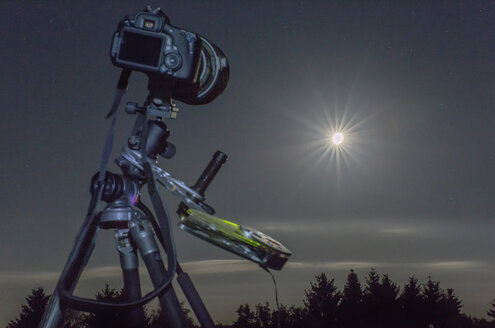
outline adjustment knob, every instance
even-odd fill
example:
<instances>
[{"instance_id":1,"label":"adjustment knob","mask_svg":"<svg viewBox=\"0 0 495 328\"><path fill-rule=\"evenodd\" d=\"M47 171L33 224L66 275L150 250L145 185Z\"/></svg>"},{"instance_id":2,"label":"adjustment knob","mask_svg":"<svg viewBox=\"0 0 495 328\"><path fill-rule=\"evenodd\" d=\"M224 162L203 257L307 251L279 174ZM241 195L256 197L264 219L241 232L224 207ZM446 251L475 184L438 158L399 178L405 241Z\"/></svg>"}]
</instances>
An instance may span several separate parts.
<instances>
[{"instance_id":1,"label":"adjustment knob","mask_svg":"<svg viewBox=\"0 0 495 328\"><path fill-rule=\"evenodd\" d=\"M161 156L166 159L170 159L175 155L176 151L176 147L173 143L167 142L167 145L164 151L160 153L160 157Z\"/></svg>"},{"instance_id":2,"label":"adjustment knob","mask_svg":"<svg viewBox=\"0 0 495 328\"><path fill-rule=\"evenodd\" d=\"M133 102L127 102L125 107L126 113L131 114L136 114L138 111L138 104Z\"/></svg>"}]
</instances>

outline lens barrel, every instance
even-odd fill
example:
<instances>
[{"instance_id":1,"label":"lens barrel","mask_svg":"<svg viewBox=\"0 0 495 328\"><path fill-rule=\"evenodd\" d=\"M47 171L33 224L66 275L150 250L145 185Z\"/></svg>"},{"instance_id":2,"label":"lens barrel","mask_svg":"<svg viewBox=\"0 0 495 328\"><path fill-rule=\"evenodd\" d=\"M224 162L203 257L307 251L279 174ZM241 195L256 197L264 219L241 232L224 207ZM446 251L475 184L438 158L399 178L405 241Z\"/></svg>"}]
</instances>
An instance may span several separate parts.
<instances>
[{"instance_id":1,"label":"lens barrel","mask_svg":"<svg viewBox=\"0 0 495 328\"><path fill-rule=\"evenodd\" d=\"M206 104L212 101L224 91L228 83L230 72L227 58L220 48L203 37L200 36L202 42L200 60L196 81L192 84L188 84L181 82L177 83L173 89L173 98L185 103L193 105L199 105Z\"/></svg>"}]
</instances>

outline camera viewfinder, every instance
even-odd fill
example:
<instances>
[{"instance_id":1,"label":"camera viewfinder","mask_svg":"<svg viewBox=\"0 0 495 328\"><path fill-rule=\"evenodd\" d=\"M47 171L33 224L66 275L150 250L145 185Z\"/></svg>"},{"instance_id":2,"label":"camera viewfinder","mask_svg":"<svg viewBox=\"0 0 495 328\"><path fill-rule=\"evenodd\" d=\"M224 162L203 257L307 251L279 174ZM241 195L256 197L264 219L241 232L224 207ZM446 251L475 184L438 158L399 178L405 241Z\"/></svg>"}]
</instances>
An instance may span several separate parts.
<instances>
[{"instance_id":1,"label":"camera viewfinder","mask_svg":"<svg viewBox=\"0 0 495 328\"><path fill-rule=\"evenodd\" d=\"M153 30L155 23L154 21L150 20L145 20L144 23L144 27L148 29Z\"/></svg>"}]
</instances>

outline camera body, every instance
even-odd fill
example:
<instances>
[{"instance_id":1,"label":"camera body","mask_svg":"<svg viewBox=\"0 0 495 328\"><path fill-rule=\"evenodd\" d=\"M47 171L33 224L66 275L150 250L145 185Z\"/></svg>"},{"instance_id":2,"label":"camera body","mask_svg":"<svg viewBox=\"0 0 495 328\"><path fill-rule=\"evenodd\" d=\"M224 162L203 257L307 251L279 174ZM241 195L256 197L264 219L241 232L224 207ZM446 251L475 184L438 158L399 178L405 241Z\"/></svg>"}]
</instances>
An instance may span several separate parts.
<instances>
[{"instance_id":1,"label":"camera body","mask_svg":"<svg viewBox=\"0 0 495 328\"><path fill-rule=\"evenodd\" d=\"M222 93L226 87L229 79L229 66L226 56L219 47L198 34L171 25L169 19L161 9L152 9L149 5L145 10L125 17L119 24L111 42L110 56L113 64L122 68L146 73L149 78L148 89L153 97L164 98L172 98L193 105L200 105L209 103Z\"/></svg>"},{"instance_id":2,"label":"camera body","mask_svg":"<svg viewBox=\"0 0 495 328\"><path fill-rule=\"evenodd\" d=\"M118 28L113 37L110 53L112 62L116 66L151 74L156 74L166 79L187 81L193 83L197 80L201 51L201 38L197 34L171 25L168 17L159 9L152 10L149 6L145 11L128 16L118 24Z\"/></svg>"}]
</instances>

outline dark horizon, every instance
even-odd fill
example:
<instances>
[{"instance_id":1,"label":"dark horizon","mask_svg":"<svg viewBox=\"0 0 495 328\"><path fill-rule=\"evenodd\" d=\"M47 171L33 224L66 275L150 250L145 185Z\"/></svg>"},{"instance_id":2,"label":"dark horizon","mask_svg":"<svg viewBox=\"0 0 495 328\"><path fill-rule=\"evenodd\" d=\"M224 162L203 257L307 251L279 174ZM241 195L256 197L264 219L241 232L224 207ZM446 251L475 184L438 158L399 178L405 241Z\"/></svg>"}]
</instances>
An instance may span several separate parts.
<instances>
[{"instance_id":1,"label":"dark horizon","mask_svg":"<svg viewBox=\"0 0 495 328\"><path fill-rule=\"evenodd\" d=\"M364 280L360 281L359 276L351 269L343 287L336 286L334 280L323 273L317 274L304 291L303 305L280 304L280 307L267 301L254 304L241 304L237 306L235 320L231 322L221 322L215 319L215 326L219 328L273 328L277 327L294 328L341 327L348 328L375 327L379 328L388 327L416 328L423 327L474 328L487 328L495 326L495 298L490 304L490 308L487 313L489 320L471 317L462 312L462 301L451 288L444 289L439 282L433 280L429 276L428 281L420 282L412 275L404 286L399 286L386 274L382 275L374 269L370 270ZM94 313L72 312L65 313L64 322L71 324L69 328L84 327L91 328L112 326L127 327L131 319L124 313L106 312ZM39 287L26 297L28 307L23 306L21 314L9 322L8 328L20 328L31 327L39 322L50 297ZM167 320L162 314L160 308L154 309L147 306L143 313L144 321L144 328L151 328L168 326ZM104 288L97 291L95 295L96 299L120 303L125 296L125 289L116 289L106 284ZM195 319L194 313L186 304L182 304L188 328L198 328L199 323Z\"/></svg>"},{"instance_id":2,"label":"dark horizon","mask_svg":"<svg viewBox=\"0 0 495 328\"><path fill-rule=\"evenodd\" d=\"M425 282L429 275L446 288L454 288L468 314L482 318L495 296L493 244L495 180L495 96L493 78L495 71L495 4L489 1L467 2L361 1L338 3L323 1L228 1L206 2L168 0L149 3L164 10L174 25L198 32L216 44L226 53L231 68L230 81L224 93L208 106L192 106L179 103L178 119L167 123L178 152L172 160L160 160L161 167L187 183L193 183L217 148L230 156L207 192L208 203L215 208L219 217L259 229L285 244L294 253L282 271L276 273L281 303L298 304L309 281L323 271L341 287L351 267L362 277L373 267L403 286L410 274ZM0 23L3 33L1 105L2 160L0 237L2 248L0 255L0 326L15 316L29 291L41 285L51 293L79 230L89 202L88 183L98 168L108 122L103 119L110 107L120 70L112 65L108 53L113 32L123 16L142 9L140 2L114 1L79 1L68 6L53 2L5 1L0 6L6 17ZM214 319L227 323L234 316L234 305L273 301L272 279L256 266L177 229L174 233L180 261L185 265ZM117 289L121 284L121 274L111 231L101 231L95 251L75 293L90 297L107 282ZM112 158L117 156L129 135L134 120L120 108ZM144 75L136 73L131 77L129 89L122 102L144 102L147 93ZM335 126L343 130L346 137L337 159L328 138ZM178 201L162 188L161 194L173 214ZM151 290L149 281L143 277L145 290ZM112 163L108 170L119 172Z\"/></svg>"}]
</instances>

